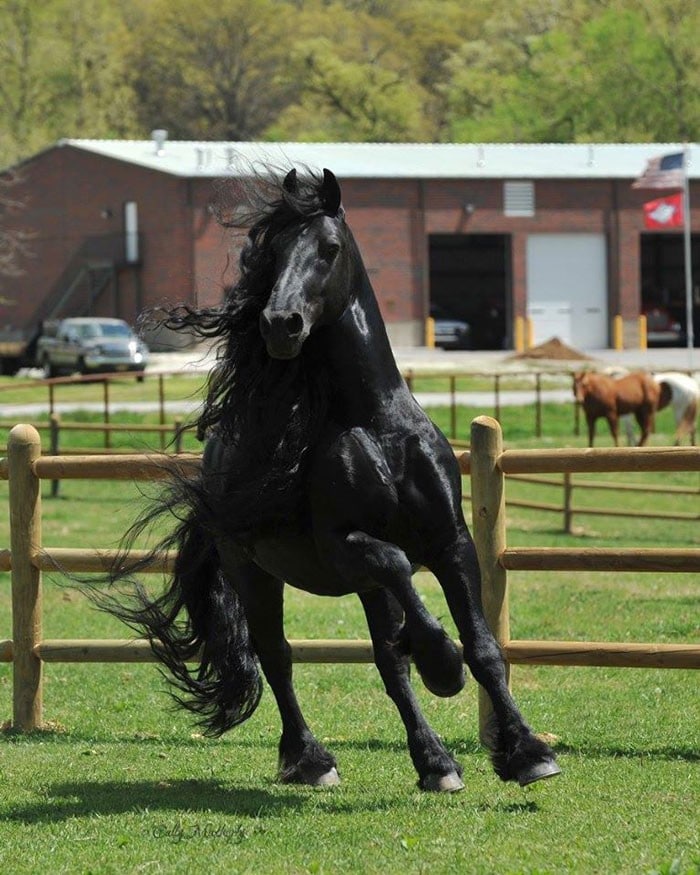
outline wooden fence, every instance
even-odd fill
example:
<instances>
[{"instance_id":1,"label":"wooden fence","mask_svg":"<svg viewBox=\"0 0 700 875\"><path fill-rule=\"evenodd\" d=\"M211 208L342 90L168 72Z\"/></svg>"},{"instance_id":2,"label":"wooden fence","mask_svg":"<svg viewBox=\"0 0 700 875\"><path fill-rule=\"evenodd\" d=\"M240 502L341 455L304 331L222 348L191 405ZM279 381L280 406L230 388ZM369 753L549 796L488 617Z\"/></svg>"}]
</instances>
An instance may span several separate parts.
<instances>
[{"instance_id":1,"label":"wooden fence","mask_svg":"<svg viewBox=\"0 0 700 875\"><path fill-rule=\"evenodd\" d=\"M635 667L700 668L700 644L671 644L512 640L509 631L508 596L508 571L571 571L700 572L700 549L507 548L506 544L505 475L544 473L651 471L700 471L700 449L694 447L595 449L503 450L501 430L495 419L480 416L472 424L472 451L456 453L463 473L471 475L473 530L482 571L484 611L509 663ZM8 459L0 461L0 478L9 478L11 549L0 550L0 570L11 571L13 640L0 641L0 661L13 661L13 725L20 731L31 731L42 724L42 666L44 662L138 662L154 660L146 642L123 640L45 640L42 634L41 571L61 568L71 572L104 571L115 555L109 551L42 547L41 516L41 480L46 479L98 479L143 480L169 476L159 456L41 456L40 436L32 426L16 425L10 435ZM367 662L373 658L369 641L314 641L290 641L296 662ZM488 697L480 690L479 717L482 729L492 707ZM200 465L200 456L178 456L178 463L184 471ZM161 572L173 559L168 556L148 570Z\"/></svg>"},{"instance_id":2,"label":"wooden fence","mask_svg":"<svg viewBox=\"0 0 700 875\"><path fill-rule=\"evenodd\" d=\"M450 423L444 430L453 440L458 437L458 416L460 404L459 380L476 380L491 384L493 397L493 418L501 421L503 383L516 382L518 389L523 398L522 410L533 417L533 435L542 438L544 407L547 396L546 383L555 380L559 389L572 378L573 371L570 367L559 370L508 372L450 371L442 370L438 371L406 369L402 373L412 391L416 390L419 380L437 380L446 387L449 397ZM161 427L143 427L144 431L160 432L160 448L165 449L167 436L177 425L168 425L166 390L168 376L186 376L197 377L196 373L178 371L138 375L125 373L82 375L31 381L24 385L28 388L44 387L47 391L47 409L50 416L56 415L58 403L57 394L61 388L83 383L100 384L102 388L102 413L104 425L94 424L92 430L103 433L104 448L110 448L110 434L119 429L110 427L114 406L111 393L111 385L131 379L157 382L157 393L153 404ZM571 395L572 433L578 437L581 433L581 405L575 402L572 391ZM16 391L16 385L8 384L0 387L0 406L4 391ZM693 371L683 371L692 376ZM695 431L691 441L695 443Z\"/></svg>"},{"instance_id":3,"label":"wooden fence","mask_svg":"<svg viewBox=\"0 0 700 875\"><path fill-rule=\"evenodd\" d=\"M602 516L696 523L700 523L700 510L692 511L687 510L663 511L654 507L652 502L647 510L631 509L610 504L595 507L574 504L574 495L591 490L612 493L619 498L639 492L650 498L654 496L694 497L700 501L700 488L666 485L655 485L643 483L616 482L575 479L571 472L565 472L560 478L554 477L546 478L523 475L509 475L509 481L554 488L561 493L561 502L548 502L514 498L509 494L506 499L508 507L555 513L562 516L562 531L570 535L574 532L573 522L574 516ZM464 500L471 501L470 493L466 491L463 495Z\"/></svg>"},{"instance_id":4,"label":"wooden fence","mask_svg":"<svg viewBox=\"0 0 700 875\"><path fill-rule=\"evenodd\" d=\"M423 379L438 380L446 389L449 394L450 425L447 430L454 439L457 435L458 397L458 381L466 379L477 379L492 386L493 400L493 416L499 421L501 417L503 385L504 381L516 381L525 401L523 407L532 412L534 436L542 437L543 406L546 395L545 383L552 378L569 381L573 373L570 367L559 370L511 372L438 371L406 369L403 374L412 392L416 387L416 383ZM181 371L139 375L122 372L110 374L77 375L30 381L25 384L28 389L46 388L47 394L47 410L50 416L57 412L59 392L65 389L70 392L75 384L100 384L102 391L101 405L104 424L109 424L113 415L112 385L131 380L156 382L157 387L154 405L160 424L166 427L167 417L167 378L171 376L198 376ZM572 391L571 399L572 407L573 433L578 435L580 431L580 414L579 405L575 404ZM17 391L16 384L11 383L0 387L0 405L4 391ZM104 428L105 446L109 447L109 428ZM162 437L161 448L165 445Z\"/></svg>"}]
</instances>

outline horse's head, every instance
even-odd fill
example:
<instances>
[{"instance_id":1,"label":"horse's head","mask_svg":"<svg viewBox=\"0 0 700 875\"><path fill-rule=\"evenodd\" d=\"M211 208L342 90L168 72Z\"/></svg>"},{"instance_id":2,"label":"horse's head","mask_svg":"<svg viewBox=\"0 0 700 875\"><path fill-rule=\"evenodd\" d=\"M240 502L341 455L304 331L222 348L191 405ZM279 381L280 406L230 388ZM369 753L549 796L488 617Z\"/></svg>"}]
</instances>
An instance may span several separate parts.
<instances>
[{"instance_id":1,"label":"horse's head","mask_svg":"<svg viewBox=\"0 0 700 875\"><path fill-rule=\"evenodd\" d=\"M275 254L271 292L259 320L260 331L270 357L278 359L290 359L296 357L312 331L339 318L348 305L351 287L351 237L344 220L339 183L331 171L324 169L323 179L318 188L317 208L313 214L288 224L275 235L270 244ZM286 176L283 186L291 200L297 195L299 182L293 169Z\"/></svg>"},{"instance_id":2,"label":"horse's head","mask_svg":"<svg viewBox=\"0 0 700 875\"><path fill-rule=\"evenodd\" d=\"M585 372L578 372L573 374L573 393L577 402L581 403L584 401L589 382L589 373Z\"/></svg>"}]
</instances>

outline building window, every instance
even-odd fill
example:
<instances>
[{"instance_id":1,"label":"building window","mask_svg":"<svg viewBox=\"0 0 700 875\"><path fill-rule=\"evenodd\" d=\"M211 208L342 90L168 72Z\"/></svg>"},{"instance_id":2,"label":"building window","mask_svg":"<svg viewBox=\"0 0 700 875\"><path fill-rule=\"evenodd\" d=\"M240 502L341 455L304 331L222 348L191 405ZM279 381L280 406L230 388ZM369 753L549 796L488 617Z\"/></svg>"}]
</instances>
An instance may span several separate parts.
<instances>
[{"instance_id":1,"label":"building window","mask_svg":"<svg viewBox=\"0 0 700 875\"><path fill-rule=\"evenodd\" d=\"M535 198L534 183L531 181L508 181L504 183L504 212L505 216L516 217L533 217L535 214Z\"/></svg>"}]
</instances>

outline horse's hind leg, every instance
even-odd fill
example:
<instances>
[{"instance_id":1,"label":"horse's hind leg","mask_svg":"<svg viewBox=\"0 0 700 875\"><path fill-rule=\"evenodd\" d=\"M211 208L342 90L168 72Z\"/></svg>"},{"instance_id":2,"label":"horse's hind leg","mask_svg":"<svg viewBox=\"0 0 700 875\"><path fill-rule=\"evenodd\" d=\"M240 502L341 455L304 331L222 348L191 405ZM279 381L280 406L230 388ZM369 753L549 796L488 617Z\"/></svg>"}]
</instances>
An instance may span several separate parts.
<instances>
[{"instance_id":1,"label":"horse's hind leg","mask_svg":"<svg viewBox=\"0 0 700 875\"><path fill-rule=\"evenodd\" d=\"M637 445L641 447L645 445L654 426L654 419L653 412L645 409L638 409L634 414L637 422L640 427L641 431L640 439Z\"/></svg>"},{"instance_id":2,"label":"horse's hind leg","mask_svg":"<svg viewBox=\"0 0 700 875\"><path fill-rule=\"evenodd\" d=\"M409 658L397 644L401 629L403 612L397 600L385 588L360 594L367 619L374 650L374 658L388 695L395 704L405 726L409 751L419 777L419 785L423 790L450 792L462 789L461 768L449 754L440 740L426 721L421 711L409 678L410 665Z\"/></svg>"},{"instance_id":3,"label":"horse's hind leg","mask_svg":"<svg viewBox=\"0 0 700 875\"><path fill-rule=\"evenodd\" d=\"M279 778L286 783L300 783L318 786L339 784L339 779L335 759L315 738L304 719L293 687L291 649L284 635L283 618L283 583L252 563L240 564L225 561L225 550L220 550L225 576L235 588L244 606L253 645L268 683L276 699L282 723L282 733L279 746Z\"/></svg>"},{"instance_id":4,"label":"horse's hind leg","mask_svg":"<svg viewBox=\"0 0 700 875\"><path fill-rule=\"evenodd\" d=\"M492 722L483 741L490 750L494 769L503 781L518 781L522 786L560 773L552 749L532 733L520 713L508 689L504 658L499 646L489 629L482 611L480 573L474 544L466 530L453 545L431 560L430 567L440 581L463 643L465 660L478 683L484 688L491 700L494 712Z\"/></svg>"},{"instance_id":5,"label":"horse's hind leg","mask_svg":"<svg viewBox=\"0 0 700 875\"><path fill-rule=\"evenodd\" d=\"M613 440L615 446L618 447L619 445L619 441L618 418L616 414L608 414L606 418L608 422L609 427Z\"/></svg>"}]
</instances>

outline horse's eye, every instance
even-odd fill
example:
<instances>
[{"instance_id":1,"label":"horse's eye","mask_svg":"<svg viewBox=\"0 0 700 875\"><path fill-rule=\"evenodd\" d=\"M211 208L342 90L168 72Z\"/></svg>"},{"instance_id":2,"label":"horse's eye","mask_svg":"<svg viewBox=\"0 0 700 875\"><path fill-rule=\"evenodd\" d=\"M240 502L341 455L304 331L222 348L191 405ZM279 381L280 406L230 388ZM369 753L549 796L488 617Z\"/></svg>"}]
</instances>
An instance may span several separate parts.
<instances>
[{"instance_id":1,"label":"horse's eye","mask_svg":"<svg viewBox=\"0 0 700 875\"><path fill-rule=\"evenodd\" d=\"M323 242L319 244L319 256L330 264L335 258L340 250L340 245L336 242Z\"/></svg>"}]
</instances>

